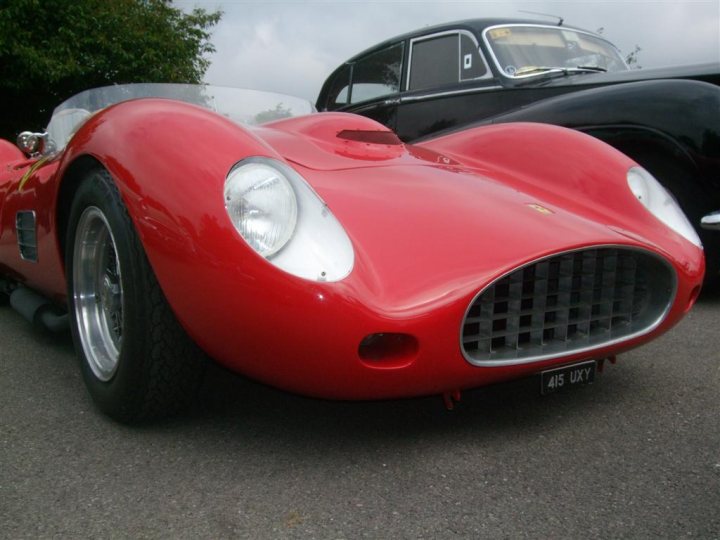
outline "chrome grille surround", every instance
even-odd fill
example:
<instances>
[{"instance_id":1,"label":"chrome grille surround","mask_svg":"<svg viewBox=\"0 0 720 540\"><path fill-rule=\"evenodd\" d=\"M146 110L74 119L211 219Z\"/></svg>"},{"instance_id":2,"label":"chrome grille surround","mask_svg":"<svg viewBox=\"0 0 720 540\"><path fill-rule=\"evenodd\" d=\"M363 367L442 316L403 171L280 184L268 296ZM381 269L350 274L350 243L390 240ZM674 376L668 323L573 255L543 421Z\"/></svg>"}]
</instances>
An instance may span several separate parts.
<instances>
[{"instance_id":1,"label":"chrome grille surround","mask_svg":"<svg viewBox=\"0 0 720 540\"><path fill-rule=\"evenodd\" d=\"M461 349L467 361L476 366L497 366L522 364L572 355L623 342L650 332L662 322L674 302L677 288L677 276L669 262L654 253L637 248L618 246L597 246L552 255L529 263L505 274L479 292L470 303L462 322L460 338Z\"/></svg>"}]
</instances>

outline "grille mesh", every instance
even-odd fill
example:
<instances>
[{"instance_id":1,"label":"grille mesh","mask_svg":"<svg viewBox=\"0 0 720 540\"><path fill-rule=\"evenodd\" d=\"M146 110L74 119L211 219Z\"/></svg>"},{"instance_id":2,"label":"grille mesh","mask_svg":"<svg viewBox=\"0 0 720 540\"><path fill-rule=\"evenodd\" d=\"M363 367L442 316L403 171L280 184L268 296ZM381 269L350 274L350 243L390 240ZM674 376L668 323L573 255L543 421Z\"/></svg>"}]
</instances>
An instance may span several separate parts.
<instances>
[{"instance_id":1,"label":"grille mesh","mask_svg":"<svg viewBox=\"0 0 720 540\"><path fill-rule=\"evenodd\" d=\"M597 248L556 255L525 266L503 277L487 288L473 301L463 321L462 344L466 358L472 363L499 364L526 362L553 356L560 356L614 342L647 331L660 321L672 302L675 289L675 275L669 265L657 257L638 250L621 248Z\"/></svg>"}]
</instances>

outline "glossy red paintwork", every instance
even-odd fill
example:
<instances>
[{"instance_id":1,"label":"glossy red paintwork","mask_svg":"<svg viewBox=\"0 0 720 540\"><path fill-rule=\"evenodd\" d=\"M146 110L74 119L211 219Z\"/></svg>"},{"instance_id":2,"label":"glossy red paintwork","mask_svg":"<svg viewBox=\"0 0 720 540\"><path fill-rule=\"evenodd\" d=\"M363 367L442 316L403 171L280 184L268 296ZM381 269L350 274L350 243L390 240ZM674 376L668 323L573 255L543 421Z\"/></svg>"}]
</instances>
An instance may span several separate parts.
<instances>
[{"instance_id":1,"label":"glossy red paintwork","mask_svg":"<svg viewBox=\"0 0 720 540\"><path fill-rule=\"evenodd\" d=\"M5 153L0 146L0 158L9 154L10 159L0 163L0 274L24 282L57 301L62 301L65 296L65 281L57 244L54 217L54 203L57 186L57 161L50 161L44 164L33 173L22 190L18 189L23 176L38 160L28 160L18 150L15 154ZM22 210L35 210L37 215L38 255L38 264L30 263L20 258L15 229L15 217L17 212ZM0 144L7 145L6 141L0 141Z\"/></svg>"},{"instance_id":2,"label":"glossy red paintwork","mask_svg":"<svg viewBox=\"0 0 720 540\"><path fill-rule=\"evenodd\" d=\"M270 384L309 395L347 399L389 398L446 392L526 375L548 366L588 358L604 358L643 343L673 326L689 308L705 271L702 251L658 222L630 193L625 175L634 162L596 140L575 132L545 125L514 124L470 130L412 147L337 138L342 130L386 130L368 119L346 114L317 114L247 130L198 107L168 101L140 100L114 106L96 115L80 129L61 158L39 169L21 192L16 189L23 171L1 145L0 156L7 160L0 171L0 272L62 300L64 280L56 223L55 197L72 161L88 155L107 168L117 183L157 277L178 319L199 345L221 364ZM596 245L636 246L653 251L669 261L679 276L676 302L661 325L648 335L587 353L527 365L481 368L468 364L459 348L460 324L471 299L493 279L525 263L553 253ZM308 282L277 269L251 250L238 235L226 215L222 193L225 177L233 165L249 155L286 160L313 186L348 232L355 252L354 268L347 278L335 283ZM41 227L41 258L36 265L19 260L12 220L18 208L35 208ZM379 332L411 335L417 344L401 350L386 363L361 358L358 349L364 337Z\"/></svg>"}]
</instances>

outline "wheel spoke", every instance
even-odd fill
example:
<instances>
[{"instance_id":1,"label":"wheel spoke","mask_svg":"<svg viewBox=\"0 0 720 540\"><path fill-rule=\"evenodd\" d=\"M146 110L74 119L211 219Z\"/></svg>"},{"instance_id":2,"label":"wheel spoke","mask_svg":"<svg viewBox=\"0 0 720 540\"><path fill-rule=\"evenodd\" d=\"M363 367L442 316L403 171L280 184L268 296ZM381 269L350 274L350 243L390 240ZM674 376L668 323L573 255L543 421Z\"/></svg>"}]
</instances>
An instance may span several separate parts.
<instances>
[{"instance_id":1,"label":"wheel spoke","mask_svg":"<svg viewBox=\"0 0 720 540\"><path fill-rule=\"evenodd\" d=\"M78 222L73 257L73 297L79 336L85 355L94 374L102 381L109 381L113 376L117 368L122 343L123 325L123 297L121 272L113 236L105 217L97 207L91 206L84 210Z\"/></svg>"}]
</instances>

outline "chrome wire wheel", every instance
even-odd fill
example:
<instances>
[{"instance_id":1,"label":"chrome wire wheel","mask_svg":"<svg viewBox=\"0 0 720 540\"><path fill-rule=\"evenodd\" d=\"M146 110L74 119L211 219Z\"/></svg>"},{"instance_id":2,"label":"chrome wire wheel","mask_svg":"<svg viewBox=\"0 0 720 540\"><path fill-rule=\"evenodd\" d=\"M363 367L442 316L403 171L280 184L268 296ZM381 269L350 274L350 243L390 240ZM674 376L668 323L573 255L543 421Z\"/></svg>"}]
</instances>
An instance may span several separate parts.
<instances>
[{"instance_id":1,"label":"chrome wire wheel","mask_svg":"<svg viewBox=\"0 0 720 540\"><path fill-rule=\"evenodd\" d=\"M94 206L89 206L82 213L77 224L73 253L72 288L74 309L79 339L89 366L95 376L103 382L110 381L117 371L122 343L123 331L123 294L120 264L117 255L116 243L106 217L100 209Z\"/></svg>"},{"instance_id":2,"label":"chrome wire wheel","mask_svg":"<svg viewBox=\"0 0 720 540\"><path fill-rule=\"evenodd\" d=\"M122 423L134 423L176 414L191 402L202 380L207 358L180 326L161 288L115 181L107 170L99 167L88 170L75 189L67 223L65 259L68 302L70 306L70 323L74 344L80 358L80 368L83 380L93 401L103 413Z\"/></svg>"}]
</instances>

